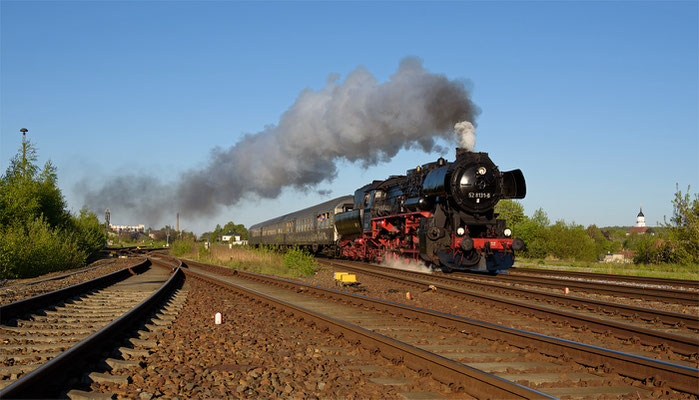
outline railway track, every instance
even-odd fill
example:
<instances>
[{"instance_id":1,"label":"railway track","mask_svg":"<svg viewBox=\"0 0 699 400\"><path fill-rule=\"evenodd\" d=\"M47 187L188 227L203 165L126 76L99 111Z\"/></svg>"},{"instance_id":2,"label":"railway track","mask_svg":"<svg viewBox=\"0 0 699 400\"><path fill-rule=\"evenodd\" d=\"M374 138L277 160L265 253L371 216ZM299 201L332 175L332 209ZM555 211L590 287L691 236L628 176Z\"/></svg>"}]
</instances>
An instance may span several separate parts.
<instances>
[{"instance_id":1,"label":"railway track","mask_svg":"<svg viewBox=\"0 0 699 400\"><path fill-rule=\"evenodd\" d=\"M459 274L459 278L467 280L505 284L524 285L562 291L567 287L570 291L629 298L647 302L656 301L671 304L676 304L696 306L699 301L699 291L692 289L682 290L678 289L660 288L656 285L652 286L646 283L643 288L636 285L617 283L611 283L607 281L553 278L548 280L545 276L534 276L502 274L495 276L491 276L471 274Z\"/></svg>"},{"instance_id":2,"label":"railway track","mask_svg":"<svg viewBox=\"0 0 699 400\"><path fill-rule=\"evenodd\" d=\"M85 273L110 264L114 264L115 260L108 260L100 263L100 264L81 269L67 273L40 279L34 279L26 281L19 283L12 283L12 281L6 280L2 282L3 284L0 288L5 289L17 288L21 288L30 286L51 281L60 280L69 277Z\"/></svg>"},{"instance_id":3,"label":"railway track","mask_svg":"<svg viewBox=\"0 0 699 400\"><path fill-rule=\"evenodd\" d=\"M23 398L54 397L72 377L90 362L94 362L94 355L113 349L114 345L131 326L142 321L159 301L168 296L176 286L181 273L172 273L171 268L152 268L149 259L139 264L108 275L59 290L1 306L0 338L4 344L0 348L0 372L2 376L0 398Z\"/></svg>"},{"instance_id":4,"label":"railway track","mask_svg":"<svg viewBox=\"0 0 699 400\"><path fill-rule=\"evenodd\" d=\"M645 345L667 347L678 354L673 361L696 367L696 356L699 351L699 319L697 315L676 313L607 302L598 301L567 295L562 295L503 285L492 284L455 278L450 275L421 273L354 262L324 261L324 264L343 270L365 274L422 289L431 287L443 294L521 312L521 319L535 317L545 320L553 319L575 327L581 327L603 334L610 334L623 340L636 340ZM653 356L646 351L641 351L638 355Z\"/></svg>"},{"instance_id":5,"label":"railway track","mask_svg":"<svg viewBox=\"0 0 699 400\"><path fill-rule=\"evenodd\" d=\"M86 268L52 276L28 280L5 281L3 286L0 286L0 304L7 304L56 290L90 280L122 269L146 259L141 256L136 258L102 260L95 265Z\"/></svg>"},{"instance_id":6,"label":"railway track","mask_svg":"<svg viewBox=\"0 0 699 400\"><path fill-rule=\"evenodd\" d=\"M465 391L476 397L507 398L541 398L568 395L594 398L602 395L643 396L664 394L679 397L699 394L699 373L697 369L618 352L497 325L330 289L263 275L214 267L186 260L188 276L237 291L331 330L374 351L379 352L385 357L435 378L449 382L455 390Z\"/></svg>"},{"instance_id":7,"label":"railway track","mask_svg":"<svg viewBox=\"0 0 699 400\"><path fill-rule=\"evenodd\" d=\"M597 281L618 282L624 284L645 285L662 286L672 288L688 290L699 290L699 281L638 276L618 275L614 274L594 273L583 272L528 268L516 267L509 271L509 275L520 275L550 278L564 280L578 280Z\"/></svg>"}]
</instances>

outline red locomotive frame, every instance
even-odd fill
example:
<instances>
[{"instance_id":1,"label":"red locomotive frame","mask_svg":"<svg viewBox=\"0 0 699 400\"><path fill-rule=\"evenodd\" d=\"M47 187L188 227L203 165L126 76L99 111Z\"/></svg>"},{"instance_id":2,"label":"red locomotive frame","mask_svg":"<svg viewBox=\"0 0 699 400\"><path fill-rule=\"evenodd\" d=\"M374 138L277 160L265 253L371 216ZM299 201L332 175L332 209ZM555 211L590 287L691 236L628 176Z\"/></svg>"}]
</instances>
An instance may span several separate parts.
<instances>
[{"instance_id":1,"label":"red locomotive frame","mask_svg":"<svg viewBox=\"0 0 699 400\"><path fill-rule=\"evenodd\" d=\"M344 257L356 260L371 260L379 262L383 260L386 254L396 254L406 258L419 258L419 244L418 231L421 219L431 217L433 213L426 211L414 212L375 218L371 219L372 230L363 232L361 237L348 240L341 240L338 244Z\"/></svg>"},{"instance_id":2,"label":"red locomotive frame","mask_svg":"<svg viewBox=\"0 0 699 400\"><path fill-rule=\"evenodd\" d=\"M420 260L420 255L418 231L422 218L429 218L433 216L433 212L425 211L406 213L371 219L372 231L364 231L361 237L347 240L340 240L338 244L344 257L355 260L368 260L380 262L388 255L394 255L404 258L416 260ZM473 238L473 248L477 250L512 251L512 238ZM461 242L464 238L452 234L451 243L451 249L453 256L461 252Z\"/></svg>"}]
</instances>

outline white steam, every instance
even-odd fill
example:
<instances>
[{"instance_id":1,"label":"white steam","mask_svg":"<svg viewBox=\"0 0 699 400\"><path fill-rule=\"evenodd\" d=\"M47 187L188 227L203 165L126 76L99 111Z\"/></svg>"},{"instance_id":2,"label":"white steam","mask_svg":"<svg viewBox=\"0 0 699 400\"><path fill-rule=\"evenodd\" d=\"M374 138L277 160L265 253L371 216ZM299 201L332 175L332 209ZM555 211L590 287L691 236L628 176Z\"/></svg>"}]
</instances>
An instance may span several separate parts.
<instances>
[{"instance_id":1,"label":"white steam","mask_svg":"<svg viewBox=\"0 0 699 400\"><path fill-rule=\"evenodd\" d=\"M462 121L455 124L454 128L457 135L458 135L460 147L464 148L469 151L473 151L475 147L475 143L476 139L475 134L475 127L471 122L467 121Z\"/></svg>"},{"instance_id":2,"label":"white steam","mask_svg":"<svg viewBox=\"0 0 699 400\"><path fill-rule=\"evenodd\" d=\"M426 266L424 262L405 258L397 257L391 257L390 255L384 258L380 264L381 266L390 268L403 270L407 271L425 273L432 274L433 271L430 267Z\"/></svg>"}]
</instances>

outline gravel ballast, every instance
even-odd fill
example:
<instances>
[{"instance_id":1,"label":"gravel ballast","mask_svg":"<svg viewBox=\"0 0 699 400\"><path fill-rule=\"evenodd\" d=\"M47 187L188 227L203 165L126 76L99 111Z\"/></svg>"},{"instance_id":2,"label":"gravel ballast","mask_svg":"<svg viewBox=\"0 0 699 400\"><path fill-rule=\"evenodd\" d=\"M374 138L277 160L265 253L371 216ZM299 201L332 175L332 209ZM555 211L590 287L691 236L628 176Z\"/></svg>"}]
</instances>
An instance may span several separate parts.
<instances>
[{"instance_id":1,"label":"gravel ballast","mask_svg":"<svg viewBox=\"0 0 699 400\"><path fill-rule=\"evenodd\" d=\"M130 257L126 258L121 258L105 259L99 260L84 268L77 270L55 272L30 279L14 280L4 281L2 286L0 286L0 304L7 304L67 287L97 278L111 273L137 264L143 261L144 257ZM54 277L59 277L67 274L71 275L62 278L50 279Z\"/></svg>"},{"instance_id":2,"label":"gravel ballast","mask_svg":"<svg viewBox=\"0 0 699 400\"><path fill-rule=\"evenodd\" d=\"M316 328L289 315L221 289L214 289L196 280L189 282L188 300L172 326L160 338L155 353L141 359L143 368L132 372L132 384L92 383L92 391L116 393L120 398L282 398L303 399L326 398L360 399L375 398L401 398L400 392L430 392L448 397L470 398L463 393L451 393L448 387L429 377L424 377L403 366L396 366L379 356L370 354L361 347ZM402 385L380 384L382 378L405 380ZM221 312L223 322L219 326L214 323L215 312Z\"/></svg>"}]
</instances>

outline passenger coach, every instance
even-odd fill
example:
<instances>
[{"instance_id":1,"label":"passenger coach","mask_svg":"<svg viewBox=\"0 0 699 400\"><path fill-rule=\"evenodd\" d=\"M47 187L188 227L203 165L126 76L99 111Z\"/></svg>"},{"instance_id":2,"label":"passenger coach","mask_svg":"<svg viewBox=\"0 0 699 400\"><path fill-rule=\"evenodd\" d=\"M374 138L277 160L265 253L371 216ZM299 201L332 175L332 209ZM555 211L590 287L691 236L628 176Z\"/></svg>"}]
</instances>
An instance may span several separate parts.
<instances>
[{"instance_id":1,"label":"passenger coach","mask_svg":"<svg viewBox=\"0 0 699 400\"><path fill-rule=\"evenodd\" d=\"M248 243L254 246L267 245L298 246L306 248L315 253L325 250L335 252L339 237L335 225L335 215L352 209L354 201L353 196L343 196L306 209L285 215L251 226L248 231L249 238Z\"/></svg>"}]
</instances>

